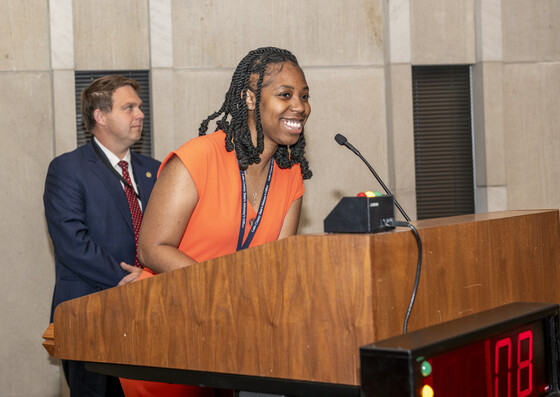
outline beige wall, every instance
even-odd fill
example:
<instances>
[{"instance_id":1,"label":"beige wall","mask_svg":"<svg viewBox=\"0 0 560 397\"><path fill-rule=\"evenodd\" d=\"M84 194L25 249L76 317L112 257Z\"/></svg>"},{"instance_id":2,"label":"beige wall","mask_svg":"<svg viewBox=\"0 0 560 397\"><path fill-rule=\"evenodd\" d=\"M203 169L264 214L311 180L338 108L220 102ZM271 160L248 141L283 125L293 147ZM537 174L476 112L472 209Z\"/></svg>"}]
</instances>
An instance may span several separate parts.
<instances>
[{"instance_id":1,"label":"beige wall","mask_svg":"<svg viewBox=\"0 0 560 397\"><path fill-rule=\"evenodd\" d=\"M534 2L525 2L521 0L512 0L512 7L503 7L503 25L508 34L504 34L503 47L503 67L504 129L506 161L506 184L508 188L508 207L513 208L556 208L560 207L560 66L560 2L553 0Z\"/></svg>"},{"instance_id":2,"label":"beige wall","mask_svg":"<svg viewBox=\"0 0 560 397\"><path fill-rule=\"evenodd\" d=\"M308 156L315 177L307 182L300 233L322 233L322 220L341 197L369 189L381 190L374 178L357 157L334 142L334 134L343 133L362 152L389 186L409 215L415 219L414 157L410 65L441 64L473 64L473 104L478 212L524 208L560 208L560 136L558 132L560 96L560 4L555 0L528 2L524 0L413 0L245 0L241 1L103 0L0 0L0 159L4 194L0 195L2 262L2 289L0 337L0 394L4 396L56 396L64 393L57 363L49 359L39 342L47 325L54 275L53 257L43 215L42 192L47 165L54 156L75 148L74 70L151 69L155 158L159 159L196 134L199 122L221 105L234 66L250 49L271 44L290 49L298 56L311 88L312 115L306 127Z\"/></svg>"}]
</instances>

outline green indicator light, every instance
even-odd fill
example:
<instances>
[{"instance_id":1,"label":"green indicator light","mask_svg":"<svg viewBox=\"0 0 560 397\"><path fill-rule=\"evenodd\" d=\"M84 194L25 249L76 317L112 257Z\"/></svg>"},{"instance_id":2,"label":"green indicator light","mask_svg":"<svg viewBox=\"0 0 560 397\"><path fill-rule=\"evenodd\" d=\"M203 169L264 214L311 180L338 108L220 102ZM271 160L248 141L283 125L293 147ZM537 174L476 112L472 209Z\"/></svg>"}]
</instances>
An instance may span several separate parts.
<instances>
[{"instance_id":1,"label":"green indicator light","mask_svg":"<svg viewBox=\"0 0 560 397\"><path fill-rule=\"evenodd\" d=\"M427 361L423 361L421 365L421 372L424 377L426 377L430 375L432 371L432 369L431 364Z\"/></svg>"}]
</instances>

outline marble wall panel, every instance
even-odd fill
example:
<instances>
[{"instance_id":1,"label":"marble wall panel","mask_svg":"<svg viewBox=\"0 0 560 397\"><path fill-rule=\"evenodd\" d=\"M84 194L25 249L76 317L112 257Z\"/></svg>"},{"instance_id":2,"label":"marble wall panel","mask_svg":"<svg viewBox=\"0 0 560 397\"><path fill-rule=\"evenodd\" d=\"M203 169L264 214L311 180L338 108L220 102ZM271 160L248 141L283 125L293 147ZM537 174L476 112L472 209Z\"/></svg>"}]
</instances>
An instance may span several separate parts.
<instances>
[{"instance_id":1,"label":"marble wall panel","mask_svg":"<svg viewBox=\"0 0 560 397\"><path fill-rule=\"evenodd\" d=\"M387 108L387 129L389 168L389 179L383 182L394 187L390 189L407 215L412 219L416 219L416 193L414 139L413 110L412 101L412 76L410 64L395 64L387 66L386 80Z\"/></svg>"},{"instance_id":2,"label":"marble wall panel","mask_svg":"<svg viewBox=\"0 0 560 397\"><path fill-rule=\"evenodd\" d=\"M476 213L481 213L499 211L503 211L508 209L507 194L507 186L478 186L475 192L476 199L475 200L475 209Z\"/></svg>"},{"instance_id":3,"label":"marble wall panel","mask_svg":"<svg viewBox=\"0 0 560 397\"><path fill-rule=\"evenodd\" d=\"M280 1L268 0L247 0L242 3L225 0L186 1L173 2L174 67L179 68L210 68L235 67L241 58L252 49L264 46L274 46L288 49L295 54L302 65L312 66L323 65L361 65L382 64L384 59L383 48L383 19L382 0L311 0L307 1L289 0Z\"/></svg>"},{"instance_id":4,"label":"marble wall panel","mask_svg":"<svg viewBox=\"0 0 560 397\"><path fill-rule=\"evenodd\" d=\"M74 70L55 70L53 71L54 129L54 134L55 156L73 150L77 147L76 116L75 85Z\"/></svg>"},{"instance_id":5,"label":"marble wall panel","mask_svg":"<svg viewBox=\"0 0 560 397\"><path fill-rule=\"evenodd\" d=\"M558 127L560 123L560 113L558 109L560 101L560 64L556 63L530 64L504 64L504 120L506 164L507 168L508 208L512 209L531 208L560 208L560 137Z\"/></svg>"},{"instance_id":6,"label":"marble wall panel","mask_svg":"<svg viewBox=\"0 0 560 397\"><path fill-rule=\"evenodd\" d=\"M104 0L73 0L75 66L77 70L134 70L149 69L150 64L149 20L148 0L124 0L120 1Z\"/></svg>"},{"instance_id":7,"label":"marble wall panel","mask_svg":"<svg viewBox=\"0 0 560 397\"><path fill-rule=\"evenodd\" d=\"M387 55L387 63L403 63L410 64L411 60L411 37L410 14L410 4L411 0L385 0L385 11L386 15L385 30L387 33L384 41L384 45Z\"/></svg>"},{"instance_id":8,"label":"marble wall panel","mask_svg":"<svg viewBox=\"0 0 560 397\"><path fill-rule=\"evenodd\" d=\"M183 70L174 72L174 114L175 122L174 149L178 147L188 140L198 136L198 130L202 121L211 114L219 109L223 103L225 94L229 88L233 69L222 69L220 70ZM208 132L213 132L216 127L213 122L209 126Z\"/></svg>"},{"instance_id":9,"label":"marble wall panel","mask_svg":"<svg viewBox=\"0 0 560 397\"><path fill-rule=\"evenodd\" d=\"M307 156L313 175L311 179L306 181L306 193L304 197L302 215L300 223L300 233L318 233L323 231L323 220L343 196L354 196L361 191L372 190L382 190L378 183L367 167L358 157L345 147L338 145L333 137L338 133L343 134L364 156L384 181L388 181L388 156L387 129L385 99L385 68L342 68L334 69L306 69L306 76L310 89L312 113L306 126Z\"/></svg>"},{"instance_id":10,"label":"marble wall panel","mask_svg":"<svg viewBox=\"0 0 560 397\"><path fill-rule=\"evenodd\" d=\"M74 38L73 23L72 0L50 0L49 5L51 49L52 68L55 70L64 69L74 69Z\"/></svg>"},{"instance_id":11,"label":"marble wall panel","mask_svg":"<svg viewBox=\"0 0 560 397\"><path fill-rule=\"evenodd\" d=\"M392 65L388 66L389 72L386 74L389 81L387 88L388 92L387 101L389 124L391 128L389 132L391 144L389 148L392 153L393 158L391 161L395 167L393 184L398 188L411 188L415 186L414 163L414 132L412 98L412 80L411 65L403 64L401 65Z\"/></svg>"},{"instance_id":12,"label":"marble wall panel","mask_svg":"<svg viewBox=\"0 0 560 397\"><path fill-rule=\"evenodd\" d=\"M475 159L474 164L475 177L477 186L486 186L487 182L486 150L485 139L485 101L484 72L483 63L478 63L472 66L471 73L471 78L473 126L474 154ZM479 196L475 196L475 201L477 201Z\"/></svg>"},{"instance_id":13,"label":"marble wall panel","mask_svg":"<svg viewBox=\"0 0 560 397\"><path fill-rule=\"evenodd\" d=\"M149 0L150 16L150 38L151 64L152 68L169 68L173 66L173 60L172 9L171 0Z\"/></svg>"},{"instance_id":14,"label":"marble wall panel","mask_svg":"<svg viewBox=\"0 0 560 397\"><path fill-rule=\"evenodd\" d=\"M476 30L476 57L477 61L498 61L502 60L502 0L475 0Z\"/></svg>"},{"instance_id":15,"label":"marble wall panel","mask_svg":"<svg viewBox=\"0 0 560 397\"><path fill-rule=\"evenodd\" d=\"M0 4L2 8L0 15L0 71L48 70L50 66L49 37L49 13L47 1L41 0L30 0L26 1L14 0L2 0Z\"/></svg>"},{"instance_id":16,"label":"marble wall panel","mask_svg":"<svg viewBox=\"0 0 560 397\"><path fill-rule=\"evenodd\" d=\"M178 145L175 140L175 133L176 129L175 124L175 91L174 72L170 69L158 69L151 70L152 115L152 123L153 157L161 161L165 158L167 154L173 150L177 149ZM177 126L177 130L182 131L186 128ZM179 84L187 85L182 80ZM180 110L177 114L184 114ZM185 104L184 98L181 103Z\"/></svg>"},{"instance_id":17,"label":"marble wall panel","mask_svg":"<svg viewBox=\"0 0 560 397\"><path fill-rule=\"evenodd\" d=\"M478 186L506 186L506 169L504 145L504 109L503 78L502 73L503 65L499 62L485 62L474 65L472 74L473 84L474 146L475 151L476 181Z\"/></svg>"},{"instance_id":18,"label":"marble wall panel","mask_svg":"<svg viewBox=\"0 0 560 397\"><path fill-rule=\"evenodd\" d=\"M560 2L556 0L540 0L536 1L514 0L507 0L507 6L502 6L503 24L503 57L505 62L542 61L560 61L560 24Z\"/></svg>"},{"instance_id":19,"label":"marble wall panel","mask_svg":"<svg viewBox=\"0 0 560 397\"><path fill-rule=\"evenodd\" d=\"M410 3L411 15L411 43L412 61L413 65L430 64L470 64L475 62L475 15L474 0L458 0L454 1L442 0L415 0Z\"/></svg>"},{"instance_id":20,"label":"marble wall panel","mask_svg":"<svg viewBox=\"0 0 560 397\"><path fill-rule=\"evenodd\" d=\"M0 382L3 396L39 396L54 390L59 390L59 369L57 363L51 360L42 346L40 337L48 326L54 276L54 265L43 211L42 196L46 171L53 152L53 138L51 87L51 77L49 72L0 73L0 158L2 162L0 169L0 178L3 182L3 192L0 196L0 218L2 222L0 229L0 248L2 255L0 270L5 276L0 279L2 324L0 328L0 338L2 342L0 349Z\"/></svg>"},{"instance_id":21,"label":"marble wall panel","mask_svg":"<svg viewBox=\"0 0 560 397\"><path fill-rule=\"evenodd\" d=\"M503 85L504 83L502 74L503 64L499 62L492 62L483 64L484 104L485 109L484 118L484 125L485 139L484 143L486 158L486 184L489 186L503 186L506 182L506 172L504 140L504 108Z\"/></svg>"}]
</instances>

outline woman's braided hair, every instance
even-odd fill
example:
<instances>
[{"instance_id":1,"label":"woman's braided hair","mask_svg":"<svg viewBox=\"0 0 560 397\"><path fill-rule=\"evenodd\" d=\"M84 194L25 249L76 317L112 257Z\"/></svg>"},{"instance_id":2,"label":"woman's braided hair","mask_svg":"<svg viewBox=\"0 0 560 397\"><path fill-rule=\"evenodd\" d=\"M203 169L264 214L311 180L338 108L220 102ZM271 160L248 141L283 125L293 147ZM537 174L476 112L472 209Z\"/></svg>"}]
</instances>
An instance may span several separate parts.
<instances>
[{"instance_id":1,"label":"woman's braided hair","mask_svg":"<svg viewBox=\"0 0 560 397\"><path fill-rule=\"evenodd\" d=\"M299 67L296 57L287 50L271 47L263 47L249 52L238 65L232 77L231 84L221 108L202 121L199 131L199 135L205 135L210 121L215 119L222 115L221 119L216 121L216 131L221 130L226 133L226 150L230 152L234 149L241 168L245 170L251 164L260 163L260 155L264 149L264 139L259 108L264 77L282 69L272 69L268 65L277 65L287 62ZM290 168L294 164L300 164L303 179L311 179L312 173L304 156L305 142L303 130L297 142L289 147L283 145L279 145L273 157L280 168ZM248 123L248 111L246 103L247 89L255 92L256 102L257 147L253 146ZM256 89L249 87L251 75L258 75ZM232 117L228 121L228 116Z\"/></svg>"}]
</instances>

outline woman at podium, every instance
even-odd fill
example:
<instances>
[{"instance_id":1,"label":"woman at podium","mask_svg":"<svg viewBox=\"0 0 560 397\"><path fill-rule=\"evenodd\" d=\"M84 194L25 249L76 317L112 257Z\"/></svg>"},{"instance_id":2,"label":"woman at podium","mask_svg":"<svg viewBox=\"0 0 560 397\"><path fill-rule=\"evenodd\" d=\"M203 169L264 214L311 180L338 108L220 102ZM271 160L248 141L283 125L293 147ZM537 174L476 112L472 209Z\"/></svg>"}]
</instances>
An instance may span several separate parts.
<instances>
[{"instance_id":1,"label":"woman at podium","mask_svg":"<svg viewBox=\"0 0 560 397\"><path fill-rule=\"evenodd\" d=\"M219 110L211 114L200 124L199 135L168 155L163 162L142 223L139 240L139 259L145 267L141 279L183 267L296 234L304 190L303 180L312 177L304 152L305 147L304 126L310 114L309 89L304 75L295 56L289 51L273 47L252 50L239 63L232 77L230 87ZM214 396L214 390L188 386L134 381L121 379L126 396L153 395L180 396ZM209 123L216 119L216 131L207 135Z\"/></svg>"}]
</instances>

